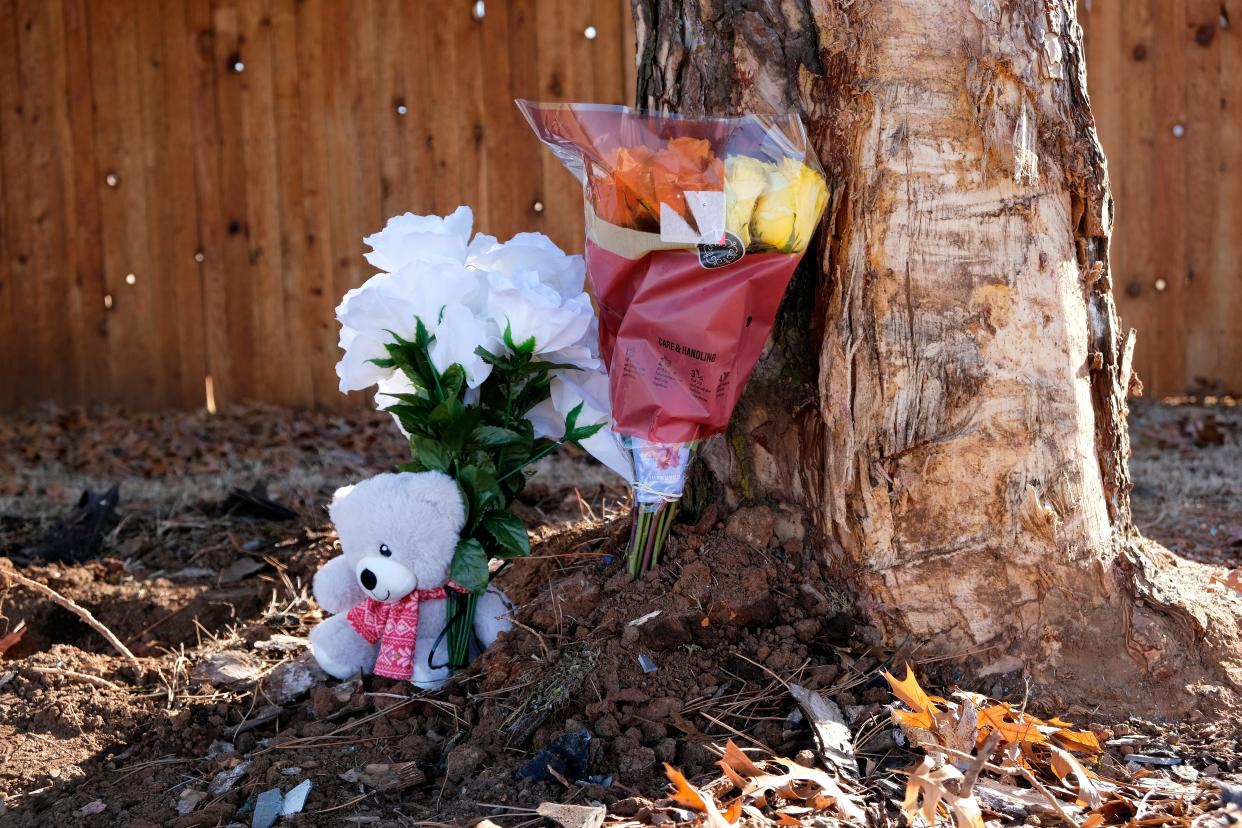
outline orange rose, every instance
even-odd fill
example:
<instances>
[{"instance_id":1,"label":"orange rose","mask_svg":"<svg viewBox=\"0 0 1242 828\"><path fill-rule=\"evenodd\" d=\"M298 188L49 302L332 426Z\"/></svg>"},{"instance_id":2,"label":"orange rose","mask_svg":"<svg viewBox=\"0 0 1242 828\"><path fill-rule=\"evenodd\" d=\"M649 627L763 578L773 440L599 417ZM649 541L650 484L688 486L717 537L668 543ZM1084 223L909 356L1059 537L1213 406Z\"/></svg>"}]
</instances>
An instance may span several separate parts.
<instances>
[{"instance_id":1,"label":"orange rose","mask_svg":"<svg viewBox=\"0 0 1242 828\"><path fill-rule=\"evenodd\" d=\"M644 146L618 148L605 166L595 168L590 180L592 208L601 219L617 225L639 229L651 229L658 226L658 206L655 198L651 170L652 151Z\"/></svg>"},{"instance_id":2,"label":"orange rose","mask_svg":"<svg viewBox=\"0 0 1242 828\"><path fill-rule=\"evenodd\" d=\"M652 161L651 171L657 203L667 204L693 226L693 218L685 203L684 191L723 191L724 171L722 162L715 156L708 140L683 137L671 139L665 148L656 153Z\"/></svg>"}]
</instances>

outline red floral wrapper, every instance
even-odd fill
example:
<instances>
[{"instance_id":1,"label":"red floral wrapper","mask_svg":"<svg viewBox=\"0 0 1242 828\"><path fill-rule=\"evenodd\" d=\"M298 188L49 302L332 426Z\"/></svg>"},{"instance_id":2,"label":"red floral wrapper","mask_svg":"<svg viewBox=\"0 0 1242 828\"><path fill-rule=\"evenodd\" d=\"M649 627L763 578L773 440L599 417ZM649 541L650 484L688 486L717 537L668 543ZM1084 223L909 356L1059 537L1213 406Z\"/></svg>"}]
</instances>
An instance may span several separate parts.
<instances>
[{"instance_id":1,"label":"red floral wrapper","mask_svg":"<svg viewBox=\"0 0 1242 828\"><path fill-rule=\"evenodd\" d=\"M599 308L601 354L608 368L613 426L631 450L635 465L635 498L641 505L674 502L680 497L691 449L698 441L723 431L771 330L786 287L827 205L829 189L796 115L695 118L645 113L623 107L582 104L559 105L517 102L538 136L583 184L586 219L585 251L588 286Z\"/></svg>"}]
</instances>

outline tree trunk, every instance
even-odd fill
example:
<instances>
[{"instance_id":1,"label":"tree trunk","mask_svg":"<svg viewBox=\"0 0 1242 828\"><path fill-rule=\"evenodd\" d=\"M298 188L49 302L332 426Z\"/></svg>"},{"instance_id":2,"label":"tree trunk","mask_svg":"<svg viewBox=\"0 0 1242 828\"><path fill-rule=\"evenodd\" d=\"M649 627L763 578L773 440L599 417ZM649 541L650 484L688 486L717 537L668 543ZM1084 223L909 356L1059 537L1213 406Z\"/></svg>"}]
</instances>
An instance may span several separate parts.
<instances>
[{"instance_id":1,"label":"tree trunk","mask_svg":"<svg viewBox=\"0 0 1242 828\"><path fill-rule=\"evenodd\" d=\"M1081 33L1069 0L634 0L638 50L638 103L694 115L795 108L801 112L836 190L817 249L809 252L787 298L771 342L726 435L705 451L716 494L732 505L756 501L776 509L780 533L804 537L888 644L917 643L918 657L950 655L976 676L1024 670L1052 701L1058 692L1173 712L1205 697L1212 707L1233 703L1242 680L1237 607L1193 598L1206 580L1204 567L1178 560L1137 534L1130 517L1126 399L1131 386L1134 332L1121 330L1112 297L1108 250L1113 205L1086 89ZM1165 692L1134 694L1136 682L1156 684Z\"/></svg>"}]
</instances>

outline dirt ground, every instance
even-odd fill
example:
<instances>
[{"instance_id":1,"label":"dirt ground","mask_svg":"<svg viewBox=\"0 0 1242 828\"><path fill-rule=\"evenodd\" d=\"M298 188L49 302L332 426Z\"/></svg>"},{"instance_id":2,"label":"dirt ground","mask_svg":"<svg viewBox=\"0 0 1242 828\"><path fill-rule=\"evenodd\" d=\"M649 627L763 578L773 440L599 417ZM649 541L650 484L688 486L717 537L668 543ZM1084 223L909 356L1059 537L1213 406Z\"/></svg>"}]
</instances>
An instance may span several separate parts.
<instances>
[{"instance_id":1,"label":"dirt ground","mask_svg":"<svg viewBox=\"0 0 1242 828\"><path fill-rule=\"evenodd\" d=\"M603 803L614 818L653 825L679 821L662 813L666 761L694 781L717 776L718 748L727 738L766 757L806 757L818 744L783 683L815 690L842 707L863 771L861 787L870 823L894 823L905 782L896 772L915 761L908 741L889 721L894 695L880 671L897 669L898 655L877 649L874 630L856 625L841 594L800 542L748 544L771 533L762 510L732 516L710 513L677 529L664 567L636 584L615 557L625 542L625 490L582 456L566 455L540 469L517 507L536 533L534 556L508 567L498 579L518 604L517 627L439 694L420 694L386 679L332 682L312 667L304 637L321 616L308 594L312 573L335 552L323 507L336 487L389 468L404 455L404 442L384 414L306 414L251 406L216 414L131 414L119 410L41 411L0 421L0 549L22 573L87 609L138 656L132 664L82 620L38 591L12 584L0 600L0 825L250 826L260 793L312 783L304 808L281 825L397 825L467 823L486 816L507 828L540 824L539 803ZM1137 405L1132 417L1134 512L1142 531L1180 554L1230 570L1242 564L1242 408L1229 398ZM1170 786L1210 777L1242 782L1242 745L1235 722L1094 721L1088 707L1043 712L1021 683L1000 678L993 686L966 688L1091 728L1107 745L1101 761L1136 779L1137 744ZM97 498L119 484L119 507L103 522L98 553L83 561L25 562L31 549L57 550L45 541L87 531L64 523L86 488ZM942 665L922 664L927 679L951 675ZM236 496L235 490L263 492L268 500ZM1176 767L1155 761L1165 755L1183 759ZM1026 824L1053 824L1032 811Z\"/></svg>"}]
</instances>

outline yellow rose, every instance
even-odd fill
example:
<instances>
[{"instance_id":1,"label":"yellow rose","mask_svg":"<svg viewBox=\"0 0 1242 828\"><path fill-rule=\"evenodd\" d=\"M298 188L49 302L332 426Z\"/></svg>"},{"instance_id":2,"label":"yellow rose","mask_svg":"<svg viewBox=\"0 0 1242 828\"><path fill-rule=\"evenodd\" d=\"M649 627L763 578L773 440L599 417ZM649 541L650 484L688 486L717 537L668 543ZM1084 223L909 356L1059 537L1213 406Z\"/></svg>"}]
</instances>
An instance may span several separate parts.
<instances>
[{"instance_id":1,"label":"yellow rose","mask_svg":"<svg viewBox=\"0 0 1242 828\"><path fill-rule=\"evenodd\" d=\"M757 241L786 253L796 253L804 250L818 224L819 219L827 203L828 194L826 182L820 174L796 159L786 157L768 175L767 187L757 200L752 221L752 232Z\"/></svg>"},{"instance_id":2,"label":"yellow rose","mask_svg":"<svg viewBox=\"0 0 1242 828\"><path fill-rule=\"evenodd\" d=\"M738 236L744 247L749 245L751 240L750 224L755 207L756 200L767 184L769 174L776 166L748 156L734 155L726 158L725 165L726 229Z\"/></svg>"}]
</instances>

